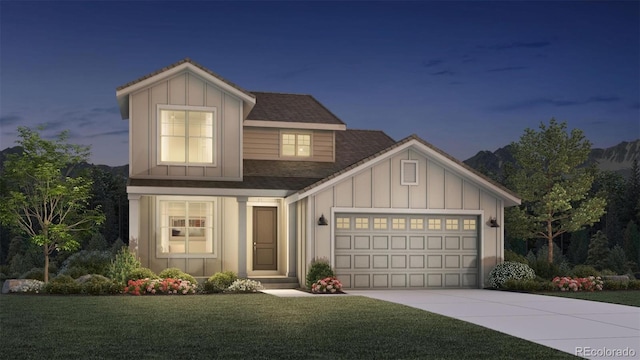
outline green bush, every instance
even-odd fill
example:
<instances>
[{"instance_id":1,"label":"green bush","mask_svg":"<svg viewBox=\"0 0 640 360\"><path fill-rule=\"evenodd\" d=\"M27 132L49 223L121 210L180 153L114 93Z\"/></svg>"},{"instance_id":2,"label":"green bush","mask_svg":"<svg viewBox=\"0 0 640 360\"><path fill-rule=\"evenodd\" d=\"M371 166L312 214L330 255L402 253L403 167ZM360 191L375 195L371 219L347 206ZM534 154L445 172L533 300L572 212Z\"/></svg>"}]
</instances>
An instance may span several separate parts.
<instances>
[{"instance_id":1,"label":"green bush","mask_svg":"<svg viewBox=\"0 0 640 360\"><path fill-rule=\"evenodd\" d=\"M70 268L66 268L62 271L59 273L61 274L69 276L75 279L85 275L91 274L90 270L84 267L80 266L75 266Z\"/></svg>"},{"instance_id":2,"label":"green bush","mask_svg":"<svg viewBox=\"0 0 640 360\"><path fill-rule=\"evenodd\" d=\"M334 277L335 275L330 265L327 260L323 259L316 259L311 262L306 278L306 288L311 289L312 284L319 280L323 279L327 277Z\"/></svg>"},{"instance_id":3,"label":"green bush","mask_svg":"<svg viewBox=\"0 0 640 360\"><path fill-rule=\"evenodd\" d=\"M81 268L86 269L86 273L82 274L75 273L76 277L87 274L95 274L106 275L113 256L109 251L91 251L83 250L69 256L64 262L60 270L60 274L66 274L72 276L68 273L73 268Z\"/></svg>"},{"instance_id":4,"label":"green bush","mask_svg":"<svg viewBox=\"0 0 640 360\"><path fill-rule=\"evenodd\" d=\"M159 277L163 279L168 278L186 280L190 282L194 285L198 283L192 275L188 274L177 268L167 268L158 274Z\"/></svg>"},{"instance_id":5,"label":"green bush","mask_svg":"<svg viewBox=\"0 0 640 360\"><path fill-rule=\"evenodd\" d=\"M127 281L129 275L132 271L141 267L141 263L129 249L125 245L116 253L115 258L110 264L107 271L107 276L118 283L126 285Z\"/></svg>"},{"instance_id":6,"label":"green bush","mask_svg":"<svg viewBox=\"0 0 640 360\"><path fill-rule=\"evenodd\" d=\"M553 258L553 263L548 263L548 246L546 245L541 246L535 254L532 250L529 252L526 257L528 265L532 268L537 275L547 280L550 280L557 276L569 276L571 268L562 254L561 248L554 243L553 250L554 253Z\"/></svg>"},{"instance_id":7,"label":"green bush","mask_svg":"<svg viewBox=\"0 0 640 360\"><path fill-rule=\"evenodd\" d=\"M628 285L628 290L640 290L640 280L632 279L634 280L629 280Z\"/></svg>"},{"instance_id":8,"label":"green bush","mask_svg":"<svg viewBox=\"0 0 640 360\"><path fill-rule=\"evenodd\" d=\"M237 280L237 274L232 271L225 271L216 273L209 278L207 280L204 284L204 288L205 292L210 293L219 293L224 291L231 286L234 281Z\"/></svg>"},{"instance_id":9,"label":"green bush","mask_svg":"<svg viewBox=\"0 0 640 360\"><path fill-rule=\"evenodd\" d=\"M43 291L50 294L65 294L63 295L72 294L79 294L81 291L81 285L76 282L73 278L67 275L59 275L45 285Z\"/></svg>"},{"instance_id":10,"label":"green bush","mask_svg":"<svg viewBox=\"0 0 640 360\"><path fill-rule=\"evenodd\" d=\"M594 266L586 265L576 265L571 271L571 276L575 278L589 278L587 277L592 276L596 277L601 276L600 272L593 267Z\"/></svg>"},{"instance_id":11,"label":"green bush","mask_svg":"<svg viewBox=\"0 0 640 360\"><path fill-rule=\"evenodd\" d=\"M498 265L492 269L489 275L489 285L493 288L501 288L506 281L510 279L520 280L523 279L530 279L532 280L536 278L535 272L526 264L515 262L505 262Z\"/></svg>"},{"instance_id":12,"label":"green bush","mask_svg":"<svg viewBox=\"0 0 640 360\"><path fill-rule=\"evenodd\" d=\"M534 279L508 279L502 284L502 289L514 291L518 291L533 292L542 290L542 283L537 281Z\"/></svg>"},{"instance_id":13,"label":"green bush","mask_svg":"<svg viewBox=\"0 0 640 360\"><path fill-rule=\"evenodd\" d=\"M93 275L86 281L80 285L80 292L84 294L95 295L101 295L118 294L123 291L124 286L109 279L100 275Z\"/></svg>"},{"instance_id":14,"label":"green bush","mask_svg":"<svg viewBox=\"0 0 640 360\"><path fill-rule=\"evenodd\" d=\"M517 253L511 250L505 250L504 253L504 261L513 262L517 262L521 263L528 264L527 260L524 256Z\"/></svg>"},{"instance_id":15,"label":"green bush","mask_svg":"<svg viewBox=\"0 0 640 360\"><path fill-rule=\"evenodd\" d=\"M44 281L44 270L41 268L32 268L32 269L28 271L20 276L20 279L32 279L42 281Z\"/></svg>"},{"instance_id":16,"label":"green bush","mask_svg":"<svg viewBox=\"0 0 640 360\"><path fill-rule=\"evenodd\" d=\"M630 281L628 280L604 280L603 287L604 290L627 290Z\"/></svg>"},{"instance_id":17,"label":"green bush","mask_svg":"<svg viewBox=\"0 0 640 360\"><path fill-rule=\"evenodd\" d=\"M143 267L139 267L141 268L133 269L127 276L126 281L127 285L129 280L136 280L149 278L150 279L157 279L158 277L151 269Z\"/></svg>"}]
</instances>

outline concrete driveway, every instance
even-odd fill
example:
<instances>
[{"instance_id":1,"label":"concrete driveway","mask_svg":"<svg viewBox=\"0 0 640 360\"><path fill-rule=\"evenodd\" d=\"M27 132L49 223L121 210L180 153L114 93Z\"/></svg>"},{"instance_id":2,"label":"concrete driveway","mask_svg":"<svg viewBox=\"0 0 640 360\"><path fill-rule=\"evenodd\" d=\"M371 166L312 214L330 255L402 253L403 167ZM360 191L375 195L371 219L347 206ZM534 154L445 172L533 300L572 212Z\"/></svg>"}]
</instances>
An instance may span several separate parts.
<instances>
[{"instance_id":1,"label":"concrete driveway","mask_svg":"<svg viewBox=\"0 0 640 360\"><path fill-rule=\"evenodd\" d=\"M358 295L405 305L469 322L585 358L630 359L640 359L640 308L627 306L549 296L476 289L460 290L374 290L346 291L351 295Z\"/></svg>"}]
</instances>

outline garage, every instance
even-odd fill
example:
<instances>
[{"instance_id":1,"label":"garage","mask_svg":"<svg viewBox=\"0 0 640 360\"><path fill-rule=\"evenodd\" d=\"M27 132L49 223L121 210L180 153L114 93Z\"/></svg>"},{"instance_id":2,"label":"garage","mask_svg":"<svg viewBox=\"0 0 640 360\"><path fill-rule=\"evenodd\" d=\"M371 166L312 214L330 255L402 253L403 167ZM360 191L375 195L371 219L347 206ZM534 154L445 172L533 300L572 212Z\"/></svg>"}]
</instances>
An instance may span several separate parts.
<instances>
[{"instance_id":1,"label":"garage","mask_svg":"<svg viewBox=\"0 0 640 360\"><path fill-rule=\"evenodd\" d=\"M336 213L334 219L334 266L336 274L346 288L361 289L373 288L377 289L472 288L479 288L479 217L474 215L402 214L353 213Z\"/></svg>"}]
</instances>

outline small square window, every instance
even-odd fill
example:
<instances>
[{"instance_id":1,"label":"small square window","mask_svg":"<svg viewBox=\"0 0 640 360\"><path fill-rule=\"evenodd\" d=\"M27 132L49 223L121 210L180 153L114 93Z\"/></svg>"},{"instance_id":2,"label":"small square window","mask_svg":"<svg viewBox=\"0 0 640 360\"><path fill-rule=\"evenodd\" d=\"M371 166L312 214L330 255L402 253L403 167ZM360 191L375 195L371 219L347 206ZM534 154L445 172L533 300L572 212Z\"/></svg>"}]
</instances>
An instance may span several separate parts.
<instances>
[{"instance_id":1,"label":"small square window","mask_svg":"<svg viewBox=\"0 0 640 360\"><path fill-rule=\"evenodd\" d=\"M369 227L369 219L367 218L356 218L355 221L355 228L358 229L368 229Z\"/></svg>"},{"instance_id":2,"label":"small square window","mask_svg":"<svg viewBox=\"0 0 640 360\"><path fill-rule=\"evenodd\" d=\"M405 229L406 226L404 218L395 218L393 219L392 220L392 228L395 229Z\"/></svg>"},{"instance_id":3,"label":"small square window","mask_svg":"<svg viewBox=\"0 0 640 360\"><path fill-rule=\"evenodd\" d=\"M433 219L428 219L428 229L431 230L441 230L441 219L437 218L431 218Z\"/></svg>"},{"instance_id":4,"label":"small square window","mask_svg":"<svg viewBox=\"0 0 640 360\"><path fill-rule=\"evenodd\" d=\"M336 228L341 229L349 229L350 227L350 218L342 217L338 217L336 220Z\"/></svg>"},{"instance_id":5,"label":"small square window","mask_svg":"<svg viewBox=\"0 0 640 360\"><path fill-rule=\"evenodd\" d=\"M374 218L374 229L387 229L387 218Z\"/></svg>"},{"instance_id":6,"label":"small square window","mask_svg":"<svg viewBox=\"0 0 640 360\"><path fill-rule=\"evenodd\" d=\"M458 219L446 219L445 226L446 230L458 230L459 226L458 223Z\"/></svg>"},{"instance_id":7,"label":"small square window","mask_svg":"<svg viewBox=\"0 0 640 360\"><path fill-rule=\"evenodd\" d=\"M424 224L423 219L417 218L412 218L410 221L410 228L413 230L421 230L424 228Z\"/></svg>"},{"instance_id":8,"label":"small square window","mask_svg":"<svg viewBox=\"0 0 640 360\"><path fill-rule=\"evenodd\" d=\"M464 219L463 222L463 229L466 230L476 230L476 220L474 219Z\"/></svg>"},{"instance_id":9,"label":"small square window","mask_svg":"<svg viewBox=\"0 0 640 360\"><path fill-rule=\"evenodd\" d=\"M282 133L281 140L281 156L290 157L311 157L311 134Z\"/></svg>"}]
</instances>

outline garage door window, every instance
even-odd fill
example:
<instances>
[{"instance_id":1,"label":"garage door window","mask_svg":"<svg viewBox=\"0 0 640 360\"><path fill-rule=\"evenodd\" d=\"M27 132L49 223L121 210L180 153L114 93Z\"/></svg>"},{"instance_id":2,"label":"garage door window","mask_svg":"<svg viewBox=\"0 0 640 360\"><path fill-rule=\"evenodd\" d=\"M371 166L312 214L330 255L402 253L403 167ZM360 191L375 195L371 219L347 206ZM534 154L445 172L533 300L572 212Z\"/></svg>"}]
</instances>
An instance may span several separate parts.
<instances>
[{"instance_id":1,"label":"garage door window","mask_svg":"<svg viewBox=\"0 0 640 360\"><path fill-rule=\"evenodd\" d=\"M368 229L369 227L369 219L367 218L355 218L355 228L358 229Z\"/></svg>"},{"instance_id":2,"label":"garage door window","mask_svg":"<svg viewBox=\"0 0 640 360\"><path fill-rule=\"evenodd\" d=\"M400 229L404 230L406 226L405 223L405 219L403 218L396 218L392 219L392 228L395 229Z\"/></svg>"},{"instance_id":3,"label":"garage door window","mask_svg":"<svg viewBox=\"0 0 640 360\"><path fill-rule=\"evenodd\" d=\"M463 229L466 230L476 230L476 223L475 219L464 219L463 222Z\"/></svg>"},{"instance_id":4,"label":"garage door window","mask_svg":"<svg viewBox=\"0 0 640 360\"><path fill-rule=\"evenodd\" d=\"M441 219L428 219L428 229L431 230L440 230L441 228Z\"/></svg>"},{"instance_id":5,"label":"garage door window","mask_svg":"<svg viewBox=\"0 0 640 360\"><path fill-rule=\"evenodd\" d=\"M387 229L387 218L374 218L374 229Z\"/></svg>"},{"instance_id":6,"label":"garage door window","mask_svg":"<svg viewBox=\"0 0 640 360\"><path fill-rule=\"evenodd\" d=\"M349 229L350 227L350 218L342 217L338 217L336 220L336 228L341 229Z\"/></svg>"},{"instance_id":7,"label":"garage door window","mask_svg":"<svg viewBox=\"0 0 640 360\"><path fill-rule=\"evenodd\" d=\"M413 230L422 230L424 226L423 221L423 219L419 219L413 218L410 221L410 228Z\"/></svg>"},{"instance_id":8,"label":"garage door window","mask_svg":"<svg viewBox=\"0 0 640 360\"><path fill-rule=\"evenodd\" d=\"M445 228L447 230L458 230L459 226L458 221L458 219L446 219Z\"/></svg>"}]
</instances>

